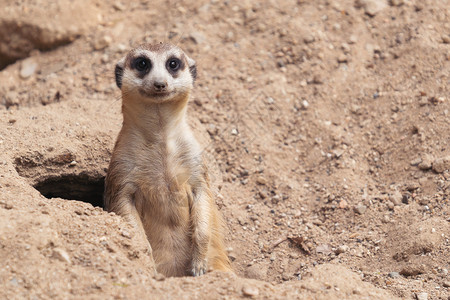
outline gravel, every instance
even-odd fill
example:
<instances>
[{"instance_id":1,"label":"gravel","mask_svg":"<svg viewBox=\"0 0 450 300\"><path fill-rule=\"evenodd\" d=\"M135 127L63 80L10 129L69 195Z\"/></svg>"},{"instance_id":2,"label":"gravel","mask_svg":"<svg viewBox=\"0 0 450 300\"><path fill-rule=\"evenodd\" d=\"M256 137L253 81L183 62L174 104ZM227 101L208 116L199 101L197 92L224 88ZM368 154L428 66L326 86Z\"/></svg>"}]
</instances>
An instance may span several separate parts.
<instances>
[{"instance_id":1,"label":"gravel","mask_svg":"<svg viewBox=\"0 0 450 300\"><path fill-rule=\"evenodd\" d=\"M367 206L366 206L362 204L358 204L358 205L354 207L354 211L359 214L361 215L365 213L367 209Z\"/></svg>"},{"instance_id":2,"label":"gravel","mask_svg":"<svg viewBox=\"0 0 450 300\"><path fill-rule=\"evenodd\" d=\"M35 58L29 58L24 60L23 59L20 71L20 77L24 79L26 79L32 76L35 72L38 66L37 62L33 59Z\"/></svg>"},{"instance_id":3,"label":"gravel","mask_svg":"<svg viewBox=\"0 0 450 300\"><path fill-rule=\"evenodd\" d=\"M259 295L259 291L256 287L248 285L246 285L242 288L242 292L244 296L249 297L255 297Z\"/></svg>"}]
</instances>

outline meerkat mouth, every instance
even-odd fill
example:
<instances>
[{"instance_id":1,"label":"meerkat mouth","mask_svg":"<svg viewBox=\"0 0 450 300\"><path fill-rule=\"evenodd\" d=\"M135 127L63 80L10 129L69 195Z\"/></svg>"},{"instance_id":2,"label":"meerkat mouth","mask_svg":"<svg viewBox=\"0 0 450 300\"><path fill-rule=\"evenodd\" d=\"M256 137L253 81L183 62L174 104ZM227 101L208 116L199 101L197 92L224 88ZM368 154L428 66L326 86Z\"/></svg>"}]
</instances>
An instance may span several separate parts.
<instances>
[{"instance_id":1,"label":"meerkat mouth","mask_svg":"<svg viewBox=\"0 0 450 300\"><path fill-rule=\"evenodd\" d=\"M157 91L151 90L153 91L148 91L143 89L139 89L139 93L143 96L149 98L154 98L159 99L166 98L174 94L172 91Z\"/></svg>"}]
</instances>

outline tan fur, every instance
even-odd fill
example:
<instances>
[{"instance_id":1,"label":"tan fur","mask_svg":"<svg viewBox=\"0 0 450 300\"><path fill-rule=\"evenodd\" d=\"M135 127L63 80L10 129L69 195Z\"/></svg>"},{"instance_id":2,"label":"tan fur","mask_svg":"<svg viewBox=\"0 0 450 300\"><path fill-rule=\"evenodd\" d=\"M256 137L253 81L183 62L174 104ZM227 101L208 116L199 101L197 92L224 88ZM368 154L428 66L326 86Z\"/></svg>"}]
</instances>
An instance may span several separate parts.
<instances>
[{"instance_id":1,"label":"tan fur","mask_svg":"<svg viewBox=\"0 0 450 300\"><path fill-rule=\"evenodd\" d=\"M105 194L105 208L109 211L113 211L127 219L135 228L137 233L149 241L149 251L153 257L157 271L167 276L201 275L209 269L225 271L231 271L231 267L223 245L222 222L211 192L206 169L202 161L200 149L185 120L187 104L193 80L188 83L189 68L185 67L175 80L182 80L175 92L169 99L150 99L137 92L136 80L130 66L130 61L136 53L152 52L158 59L168 52L184 60L184 64L192 63L179 48L168 44L144 45L133 50L122 61L124 68L122 87L123 113L124 121L114 149L106 179ZM152 78L144 80L146 89Z\"/></svg>"}]
</instances>

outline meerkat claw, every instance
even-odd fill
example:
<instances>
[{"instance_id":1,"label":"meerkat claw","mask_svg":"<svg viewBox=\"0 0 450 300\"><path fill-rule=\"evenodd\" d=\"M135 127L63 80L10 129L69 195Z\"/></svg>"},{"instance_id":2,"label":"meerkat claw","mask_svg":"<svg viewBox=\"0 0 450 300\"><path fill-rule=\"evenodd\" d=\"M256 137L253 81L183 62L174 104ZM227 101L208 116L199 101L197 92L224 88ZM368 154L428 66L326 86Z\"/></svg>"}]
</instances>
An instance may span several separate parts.
<instances>
[{"instance_id":1,"label":"meerkat claw","mask_svg":"<svg viewBox=\"0 0 450 300\"><path fill-rule=\"evenodd\" d=\"M200 276L206 274L207 267L207 263L206 260L200 260L202 261L193 262L193 267L191 272L193 277L194 275L195 277Z\"/></svg>"}]
</instances>

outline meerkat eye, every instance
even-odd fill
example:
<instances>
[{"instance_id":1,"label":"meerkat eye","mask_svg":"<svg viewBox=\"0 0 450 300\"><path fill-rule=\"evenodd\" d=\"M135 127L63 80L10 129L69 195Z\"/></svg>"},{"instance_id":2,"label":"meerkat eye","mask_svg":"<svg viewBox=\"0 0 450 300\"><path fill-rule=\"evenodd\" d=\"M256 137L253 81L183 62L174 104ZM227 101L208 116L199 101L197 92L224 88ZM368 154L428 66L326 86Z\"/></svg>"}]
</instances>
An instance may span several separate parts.
<instances>
[{"instance_id":1,"label":"meerkat eye","mask_svg":"<svg viewBox=\"0 0 450 300\"><path fill-rule=\"evenodd\" d=\"M142 72L146 71L151 68L151 63L147 58L143 57L138 57L140 58L136 58L133 63L133 67L140 72Z\"/></svg>"},{"instance_id":2,"label":"meerkat eye","mask_svg":"<svg viewBox=\"0 0 450 300\"><path fill-rule=\"evenodd\" d=\"M179 59L175 58L172 58L167 61L167 67L172 71L176 71L180 68L181 64L181 61Z\"/></svg>"}]
</instances>

